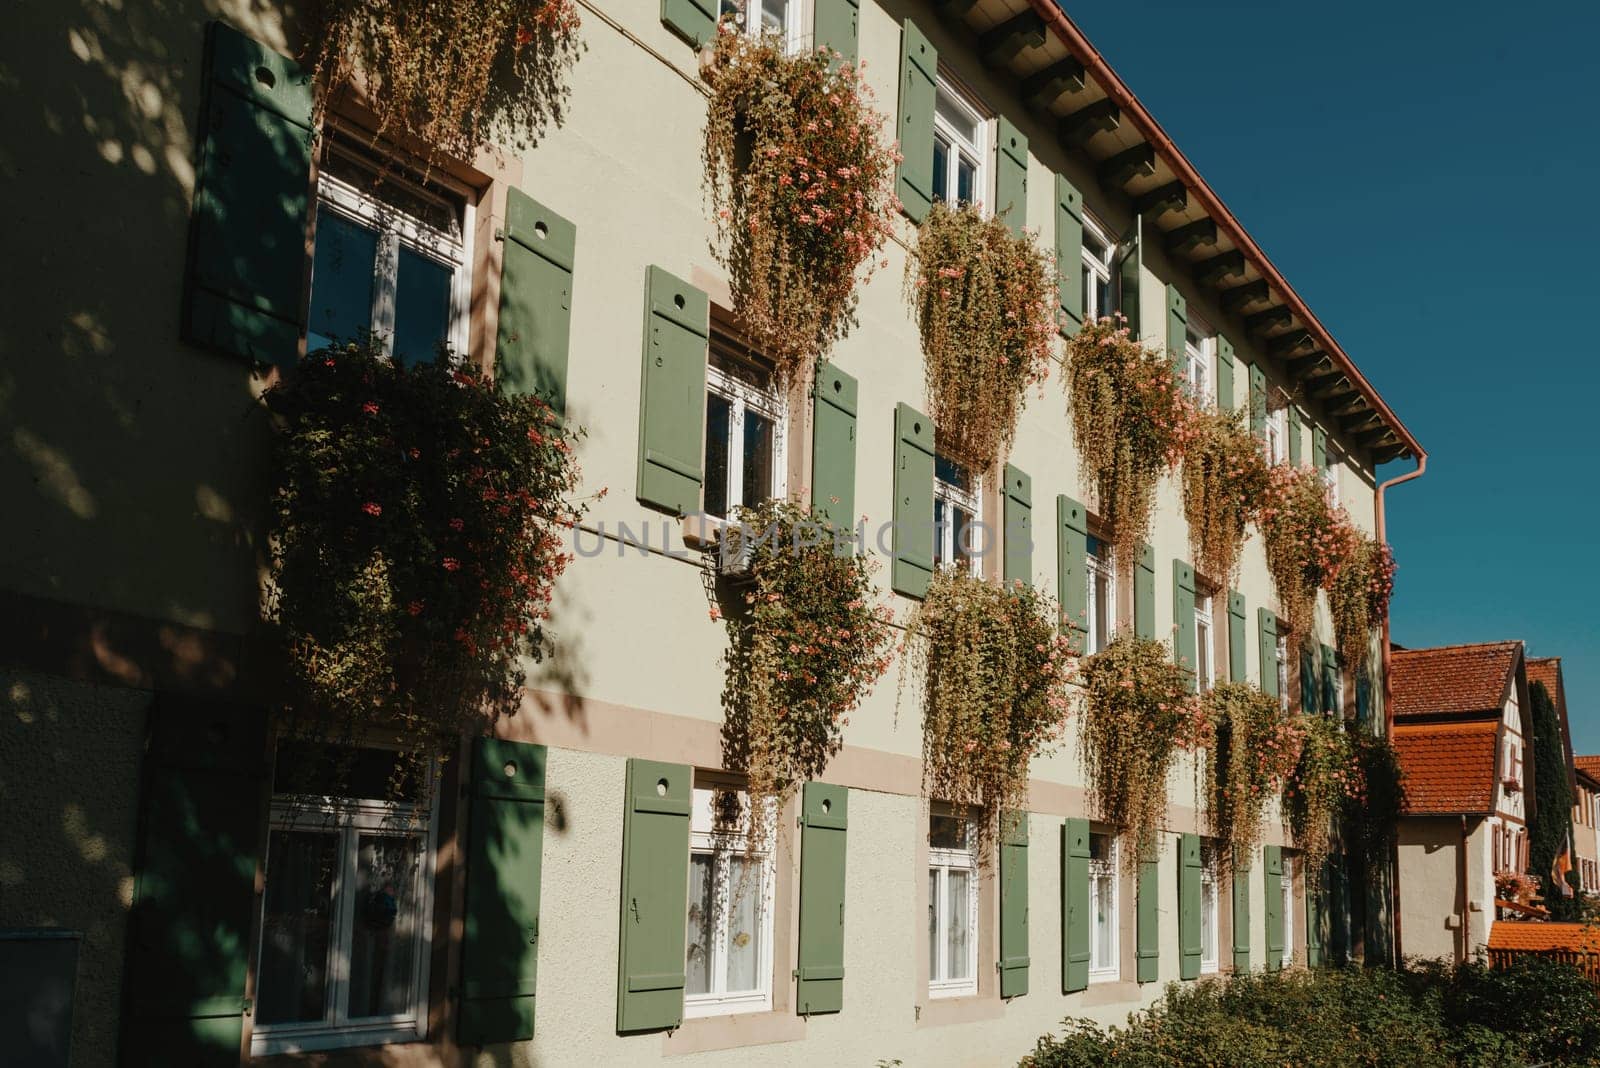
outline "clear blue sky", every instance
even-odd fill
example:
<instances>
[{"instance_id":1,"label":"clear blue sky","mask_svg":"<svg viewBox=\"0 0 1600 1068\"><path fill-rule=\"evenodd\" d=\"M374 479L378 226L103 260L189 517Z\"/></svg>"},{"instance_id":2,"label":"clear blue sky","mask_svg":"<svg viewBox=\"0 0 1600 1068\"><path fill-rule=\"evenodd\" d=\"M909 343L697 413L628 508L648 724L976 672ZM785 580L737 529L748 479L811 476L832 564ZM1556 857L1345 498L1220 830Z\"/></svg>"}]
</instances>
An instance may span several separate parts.
<instances>
[{"instance_id":1,"label":"clear blue sky","mask_svg":"<svg viewBox=\"0 0 1600 1068\"><path fill-rule=\"evenodd\" d=\"M1600 292L1600 67L1593 50L1600 33L1600 4L1530 0L1516 4L1356 1L1317 6L1255 0L1059 1L1210 183L1430 453L1428 474L1388 493L1389 530L1400 566L1393 610L1393 639L1411 647L1520 637L1532 656L1561 656L1577 752L1600 753ZM1379 473L1389 478L1410 467L1396 462Z\"/></svg>"}]
</instances>

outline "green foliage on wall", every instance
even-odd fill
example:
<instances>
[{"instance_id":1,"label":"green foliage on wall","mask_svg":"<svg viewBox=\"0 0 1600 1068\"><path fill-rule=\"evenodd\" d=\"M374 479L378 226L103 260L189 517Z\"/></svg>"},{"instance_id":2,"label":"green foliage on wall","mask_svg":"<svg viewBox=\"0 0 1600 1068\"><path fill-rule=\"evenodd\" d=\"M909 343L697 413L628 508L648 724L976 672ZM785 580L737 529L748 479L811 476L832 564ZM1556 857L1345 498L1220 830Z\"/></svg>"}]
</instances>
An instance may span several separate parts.
<instances>
[{"instance_id":1,"label":"green foliage on wall","mask_svg":"<svg viewBox=\"0 0 1600 1068\"><path fill-rule=\"evenodd\" d=\"M1550 694L1542 683L1536 681L1529 687L1533 733L1534 804L1530 822L1529 869L1540 881L1545 904L1561 918L1565 916L1574 898L1565 898L1551 877L1551 864L1571 837L1571 813L1574 800L1566 764L1560 719Z\"/></svg>"}]
</instances>

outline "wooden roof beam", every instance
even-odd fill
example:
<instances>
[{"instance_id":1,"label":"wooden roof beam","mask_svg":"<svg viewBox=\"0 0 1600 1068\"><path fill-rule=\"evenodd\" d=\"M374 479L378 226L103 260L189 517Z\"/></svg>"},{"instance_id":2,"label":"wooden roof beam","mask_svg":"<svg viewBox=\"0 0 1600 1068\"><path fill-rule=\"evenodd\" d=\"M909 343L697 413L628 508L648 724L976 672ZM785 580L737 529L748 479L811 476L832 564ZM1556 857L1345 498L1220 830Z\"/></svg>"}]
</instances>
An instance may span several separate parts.
<instances>
[{"instance_id":1,"label":"wooden roof beam","mask_svg":"<svg viewBox=\"0 0 1600 1068\"><path fill-rule=\"evenodd\" d=\"M1286 326L1290 324L1293 318L1293 311L1283 304L1264 311L1248 316L1244 320L1247 329L1255 333L1262 333L1276 326Z\"/></svg>"},{"instance_id":2,"label":"wooden roof beam","mask_svg":"<svg viewBox=\"0 0 1600 1068\"><path fill-rule=\"evenodd\" d=\"M979 40L979 51L985 66L1005 68L1025 50L1043 47L1046 39L1046 28L1042 17L1032 9L1028 9L983 33Z\"/></svg>"},{"instance_id":3,"label":"wooden roof beam","mask_svg":"<svg viewBox=\"0 0 1600 1068\"><path fill-rule=\"evenodd\" d=\"M1217 241L1217 226L1215 220L1207 218L1186 224L1166 233L1164 240L1168 252L1177 255L1182 255L1200 247L1214 247Z\"/></svg>"},{"instance_id":4,"label":"wooden roof beam","mask_svg":"<svg viewBox=\"0 0 1600 1068\"><path fill-rule=\"evenodd\" d=\"M1224 290L1219 297L1222 307L1229 312L1235 312L1248 305L1265 301L1270 299L1270 289L1266 279L1258 279L1247 283Z\"/></svg>"},{"instance_id":5,"label":"wooden roof beam","mask_svg":"<svg viewBox=\"0 0 1600 1068\"><path fill-rule=\"evenodd\" d=\"M1154 148L1149 142L1143 142L1110 157L1100 164L1099 173L1102 184L1112 189L1123 190L1128 183L1136 178L1152 176L1155 171L1155 157Z\"/></svg>"},{"instance_id":6,"label":"wooden roof beam","mask_svg":"<svg viewBox=\"0 0 1600 1068\"><path fill-rule=\"evenodd\" d=\"M1023 79L1020 91L1025 102L1035 109L1049 111L1064 96L1082 92L1085 87L1084 65L1069 56Z\"/></svg>"},{"instance_id":7,"label":"wooden roof beam","mask_svg":"<svg viewBox=\"0 0 1600 1068\"><path fill-rule=\"evenodd\" d=\"M1141 214L1152 213L1158 214L1181 211L1187 206L1187 191L1183 184L1175 181L1137 195L1134 199L1135 210Z\"/></svg>"},{"instance_id":8,"label":"wooden roof beam","mask_svg":"<svg viewBox=\"0 0 1600 1068\"><path fill-rule=\"evenodd\" d=\"M1071 145L1080 145L1099 133L1116 131L1121 124L1121 112L1119 107L1107 97L1086 106L1062 118L1058 127L1058 135L1061 140Z\"/></svg>"},{"instance_id":9,"label":"wooden roof beam","mask_svg":"<svg viewBox=\"0 0 1600 1068\"><path fill-rule=\"evenodd\" d=\"M1204 285L1216 287L1223 279L1233 277L1242 278L1246 267L1243 254L1237 249L1218 254L1195 265L1195 275Z\"/></svg>"}]
</instances>

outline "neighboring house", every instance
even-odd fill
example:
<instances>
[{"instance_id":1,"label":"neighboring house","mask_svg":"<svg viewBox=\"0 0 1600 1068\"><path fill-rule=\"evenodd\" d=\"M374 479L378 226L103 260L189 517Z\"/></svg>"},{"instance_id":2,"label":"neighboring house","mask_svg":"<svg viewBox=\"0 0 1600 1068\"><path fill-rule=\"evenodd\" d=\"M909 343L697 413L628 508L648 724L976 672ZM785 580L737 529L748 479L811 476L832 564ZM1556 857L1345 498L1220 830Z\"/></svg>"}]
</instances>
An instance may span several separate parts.
<instances>
[{"instance_id":1,"label":"neighboring house","mask_svg":"<svg viewBox=\"0 0 1600 1068\"><path fill-rule=\"evenodd\" d=\"M1405 778L1406 805L1398 833L1400 946L1404 957L1466 960L1487 945L1495 914L1495 875L1526 872L1533 799L1532 731L1522 642L1512 641L1392 652L1394 743Z\"/></svg>"},{"instance_id":2,"label":"neighboring house","mask_svg":"<svg viewBox=\"0 0 1600 1068\"><path fill-rule=\"evenodd\" d=\"M736 866L715 847L709 792L727 786L720 732L726 629L708 617L702 558L685 543L677 514L811 494L823 473L875 532L906 509L932 526L937 504L993 526L1020 509L1036 533L1031 555L977 560L983 575L1026 578L1087 613L1096 645L1121 628L1206 650L1205 678L1250 680L1289 703L1292 678L1348 723L1385 724L1381 648L1354 674L1337 662L1325 597L1304 634L1283 629L1259 537L1250 539L1237 577L1194 575L1178 492L1164 488L1141 562L1117 574L1084 491L1061 395L1028 405L1009 455L976 472L933 461L919 334L903 294L910 222L861 293L860 327L830 353L827 413L804 384L778 390L768 360L739 341L700 183L707 92L693 35L709 32L712 4L587 2L566 120L527 151L439 161L414 183L387 159L357 105L336 97L312 150L312 100L296 64L307 4L190 0L111 7L29 0L0 43L10 93L0 116L12 254L0 271L9 302L0 401L0 929L77 931L77 987L69 1000L74 1064L194 1064L376 1045L363 1063L629 1064L862 1063L891 1056L919 1066L1014 1062L1067 1015L1119 1021L1180 977L1387 952L1391 909L1377 877L1339 924L1323 924L1278 812L1240 872L1197 872L1199 822L1187 785L1172 792L1159 857L1131 878L1112 828L1091 821L1073 745L1034 762L1021 864L1002 879L977 875L971 828L922 796L920 717L896 703L896 666L855 713L827 775L833 812L784 811L775 847ZM589 529L648 531L652 550L584 553L558 582L548 629L557 653L530 677L521 712L460 743L431 806L388 803L381 789L306 806L275 718L276 671L260 614L268 428L254 398L308 343L373 326L401 358L442 340L478 365L542 360L582 438ZM1179 149L1052 0L778 2L761 8L795 43L828 43L860 58L890 134L908 149L900 196L917 217L940 191L1008 205L1061 264L1064 324L1123 309L1150 343L1182 353L1202 401L1251 412L1275 459L1313 461L1357 527L1377 531L1379 465L1423 450ZM1456 806L1497 830L1521 827L1520 797L1498 788L1494 723L1470 775L1483 796ZM526 803L524 824L500 843L472 812ZM903 619L921 592L883 566L877 594ZM542 332L497 329L502 288L508 315L547 315ZM669 339L675 390L651 375ZM1197 88L1226 56L1193 56ZM198 173L206 208L190 239ZM817 887L831 904L800 923ZM495 953L463 952L469 929Z\"/></svg>"},{"instance_id":3,"label":"neighboring house","mask_svg":"<svg viewBox=\"0 0 1600 1068\"><path fill-rule=\"evenodd\" d=\"M1581 880L1580 889L1587 894L1600 893L1600 755L1575 756L1575 773L1576 781L1573 830L1574 864Z\"/></svg>"}]
</instances>

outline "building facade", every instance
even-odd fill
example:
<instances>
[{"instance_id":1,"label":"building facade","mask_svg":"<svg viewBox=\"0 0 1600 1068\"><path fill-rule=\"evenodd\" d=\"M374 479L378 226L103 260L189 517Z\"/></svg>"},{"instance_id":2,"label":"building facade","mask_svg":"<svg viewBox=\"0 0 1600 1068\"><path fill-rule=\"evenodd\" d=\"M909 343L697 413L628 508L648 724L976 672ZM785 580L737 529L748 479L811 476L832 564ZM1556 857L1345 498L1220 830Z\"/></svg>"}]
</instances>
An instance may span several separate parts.
<instances>
[{"instance_id":1,"label":"building facade","mask_svg":"<svg viewBox=\"0 0 1600 1068\"><path fill-rule=\"evenodd\" d=\"M705 560L680 512L721 514L771 495L811 500L821 447L842 440L854 513L882 524L905 492L997 525L1005 508L1025 510L1034 531L1025 577L1056 595L1091 604L1095 645L1119 628L1194 639L1203 680L1248 679L1300 710L1380 731L1386 719L1378 642L1361 673L1339 664L1325 599L1310 634L1283 633L1258 536L1233 583L1193 574L1178 487L1165 480L1144 562L1128 575L1107 566L1064 409L1058 364L993 467L896 487L906 420L926 405L918 335L901 291L910 221L861 295L859 323L817 379L780 393L738 333L701 191L701 134L708 97L697 48L711 16L675 0L582 4L584 46L564 120L529 151L444 162L426 176L388 175L358 100L333 105L314 140L306 73L291 60L307 30L272 4L193 2L128 9L30 2L1 49L26 98L1 116L4 184L36 210L16 216L4 284L32 314L0 332L0 483L14 509L0 529L0 795L0 968L19 973L35 935L60 934L73 950L50 967L73 1064L212 1063L338 1056L357 1063L817 1063L991 1064L1015 1060L1068 1014L1116 1021L1186 976L1388 953L1387 875L1342 859L1327 900L1307 900L1292 841L1277 814L1247 866L1200 874L1192 759L1175 775L1160 855L1134 879L1117 863L1119 844L1089 813L1074 737L1033 764L1027 816L1001 875L979 867L969 828L922 795L920 726L888 675L851 719L839 757L780 815L768 854L732 857L713 840L712 794L730 787L720 742L723 629L707 612ZM260 610L268 425L258 395L299 353L372 327L399 358L441 342L483 366L524 364L583 427L583 494L611 491L590 510L552 607L553 654L533 669L520 712L461 744L431 792L382 796L389 758L377 743L354 757L343 804L310 809L288 785L298 757L272 718L278 683ZM1273 460L1319 465L1333 495L1364 531L1379 527L1378 462L1422 451L1291 287L1069 19L1046 0L946 4L789 0L762 14L799 48L823 41L858 59L907 156L901 188L941 195L937 161L988 204L1009 191L1011 214L1059 256L1065 321L1125 308L1151 345L1182 351L1206 402L1252 409ZM667 337L689 372L687 391L653 390L651 338ZM565 341L525 355L508 323L532 305ZM1496 777L1481 834L1520 826L1521 794ZM663 424L694 439L693 455L664 463L651 436ZM879 593L902 619L913 602L882 569ZM1515 738L1525 696L1510 696L1494 737ZM805 916L818 894L839 907L826 931ZM1477 887L1494 869L1486 836L1470 866ZM815 394L831 386L849 400L823 416ZM999 579L998 554L973 565Z\"/></svg>"}]
</instances>

